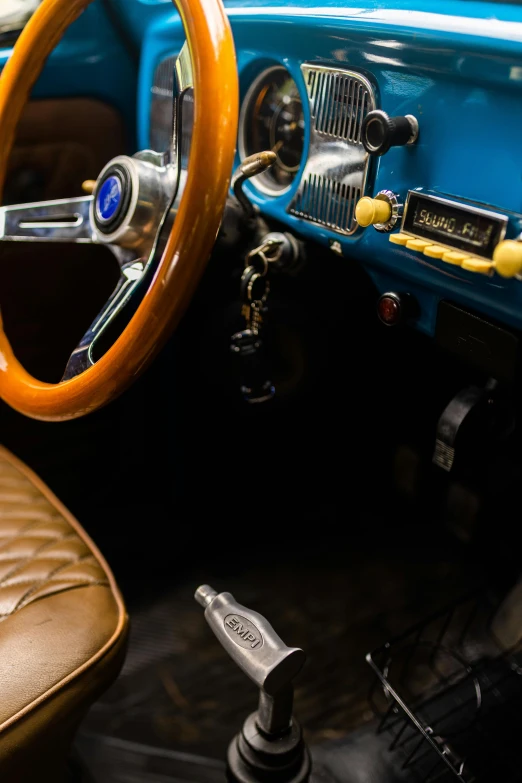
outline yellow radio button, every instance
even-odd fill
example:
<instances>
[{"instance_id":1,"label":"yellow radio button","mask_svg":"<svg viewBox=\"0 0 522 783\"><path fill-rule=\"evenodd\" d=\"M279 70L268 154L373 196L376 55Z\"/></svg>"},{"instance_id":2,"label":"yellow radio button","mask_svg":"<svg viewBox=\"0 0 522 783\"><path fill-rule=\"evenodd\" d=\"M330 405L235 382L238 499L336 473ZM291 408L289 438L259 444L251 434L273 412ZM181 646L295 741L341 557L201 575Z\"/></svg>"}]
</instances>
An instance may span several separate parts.
<instances>
[{"instance_id":1,"label":"yellow radio button","mask_svg":"<svg viewBox=\"0 0 522 783\"><path fill-rule=\"evenodd\" d=\"M424 255L432 258L441 259L445 252L446 252L446 248L436 245L430 245L423 250Z\"/></svg>"},{"instance_id":2,"label":"yellow radio button","mask_svg":"<svg viewBox=\"0 0 522 783\"><path fill-rule=\"evenodd\" d=\"M410 238L406 245L407 249L418 251L423 251L427 247L433 244L433 243L422 239Z\"/></svg>"},{"instance_id":3,"label":"yellow radio button","mask_svg":"<svg viewBox=\"0 0 522 783\"><path fill-rule=\"evenodd\" d=\"M493 265L498 274L506 278L514 277L522 272L522 242L511 240L506 240L498 244L493 255Z\"/></svg>"},{"instance_id":4,"label":"yellow radio button","mask_svg":"<svg viewBox=\"0 0 522 783\"><path fill-rule=\"evenodd\" d=\"M399 245L404 246L411 240L411 236L401 233L393 234L389 235L389 242Z\"/></svg>"},{"instance_id":5,"label":"yellow radio button","mask_svg":"<svg viewBox=\"0 0 522 783\"><path fill-rule=\"evenodd\" d=\"M355 216L358 223L361 227L367 227L371 225L388 223L392 216L392 207L389 201L377 198L362 197L356 205Z\"/></svg>"},{"instance_id":6,"label":"yellow radio button","mask_svg":"<svg viewBox=\"0 0 522 783\"><path fill-rule=\"evenodd\" d=\"M461 263L462 268L468 271L477 273L482 274L488 274L493 268L493 263L489 261L471 257L465 260Z\"/></svg>"},{"instance_id":7,"label":"yellow radio button","mask_svg":"<svg viewBox=\"0 0 522 783\"><path fill-rule=\"evenodd\" d=\"M463 262L469 258L467 254L456 251L447 251L442 255L442 260L447 263L459 266L462 266Z\"/></svg>"}]
</instances>

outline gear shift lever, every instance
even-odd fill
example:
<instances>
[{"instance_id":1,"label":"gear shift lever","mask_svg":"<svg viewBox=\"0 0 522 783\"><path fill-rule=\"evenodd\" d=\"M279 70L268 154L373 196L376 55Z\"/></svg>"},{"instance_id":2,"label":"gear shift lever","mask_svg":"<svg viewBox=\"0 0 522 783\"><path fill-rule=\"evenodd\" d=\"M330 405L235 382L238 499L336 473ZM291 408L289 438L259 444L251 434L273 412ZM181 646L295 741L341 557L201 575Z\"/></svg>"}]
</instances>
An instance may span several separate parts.
<instances>
[{"instance_id":1,"label":"gear shift lever","mask_svg":"<svg viewBox=\"0 0 522 783\"><path fill-rule=\"evenodd\" d=\"M236 602L229 592L218 593L206 584L195 592L195 598L205 609L205 618L225 649L244 672L261 689L258 710L247 718L240 733L232 742L228 751L228 779L234 783L307 783L310 773L310 758L303 741L300 727L292 717L293 699L292 681L302 668L306 657L302 649L287 647L264 617Z\"/></svg>"}]
</instances>

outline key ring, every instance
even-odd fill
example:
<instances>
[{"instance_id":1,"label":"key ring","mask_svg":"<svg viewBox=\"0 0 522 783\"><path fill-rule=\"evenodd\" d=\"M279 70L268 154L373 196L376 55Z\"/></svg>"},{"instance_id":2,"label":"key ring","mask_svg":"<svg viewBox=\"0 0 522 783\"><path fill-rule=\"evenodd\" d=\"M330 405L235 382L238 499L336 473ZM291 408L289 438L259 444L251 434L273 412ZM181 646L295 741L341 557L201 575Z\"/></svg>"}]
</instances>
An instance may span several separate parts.
<instances>
[{"instance_id":1,"label":"key ring","mask_svg":"<svg viewBox=\"0 0 522 783\"><path fill-rule=\"evenodd\" d=\"M254 265L257 271L257 267L256 263L259 258L262 263L262 269L256 272L262 277L266 276L268 272L268 265L269 263L262 246L260 246L248 254L245 260L245 268L247 268Z\"/></svg>"},{"instance_id":2,"label":"key ring","mask_svg":"<svg viewBox=\"0 0 522 783\"><path fill-rule=\"evenodd\" d=\"M266 253L268 251L275 247L278 248L282 243L282 241L270 239L262 243L261 245L249 252L245 259L245 267L254 266L255 260L259 258L262 262L262 269L257 272L262 276L267 276L270 261L278 261L279 255L277 254L271 259L267 258Z\"/></svg>"}]
</instances>

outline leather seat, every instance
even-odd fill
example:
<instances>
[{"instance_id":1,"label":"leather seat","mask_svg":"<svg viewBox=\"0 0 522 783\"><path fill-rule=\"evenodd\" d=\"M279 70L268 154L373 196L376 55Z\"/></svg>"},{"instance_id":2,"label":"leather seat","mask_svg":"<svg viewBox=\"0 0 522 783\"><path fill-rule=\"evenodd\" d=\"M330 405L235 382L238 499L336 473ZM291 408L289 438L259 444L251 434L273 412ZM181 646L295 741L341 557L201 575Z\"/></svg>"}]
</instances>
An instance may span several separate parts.
<instances>
[{"instance_id":1,"label":"leather seat","mask_svg":"<svg viewBox=\"0 0 522 783\"><path fill-rule=\"evenodd\" d=\"M117 676L124 657L127 626L127 617L123 601L112 574L102 556L80 525L36 475L10 453L0 446L0 780L10 783L37 781L59 781L64 772L67 753L77 727L89 707Z\"/></svg>"}]
</instances>

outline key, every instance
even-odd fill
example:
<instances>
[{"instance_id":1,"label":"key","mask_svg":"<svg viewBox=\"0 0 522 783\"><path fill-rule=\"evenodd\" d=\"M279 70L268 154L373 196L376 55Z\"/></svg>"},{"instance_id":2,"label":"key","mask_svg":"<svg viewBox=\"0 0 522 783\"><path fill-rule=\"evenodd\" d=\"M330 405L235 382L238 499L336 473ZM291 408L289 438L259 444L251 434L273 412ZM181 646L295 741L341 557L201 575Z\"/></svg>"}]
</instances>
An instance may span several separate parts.
<instances>
[{"instance_id":1,"label":"key","mask_svg":"<svg viewBox=\"0 0 522 783\"><path fill-rule=\"evenodd\" d=\"M238 357L240 368L240 388L245 400L250 403L264 402L274 396L275 392L273 385L267 378L262 340L259 333L263 320L263 311L270 289L270 284L267 278L268 262L262 247L254 251L247 257L240 284L240 297L242 305L242 314L246 322L246 328L232 335L230 349Z\"/></svg>"}]
</instances>

